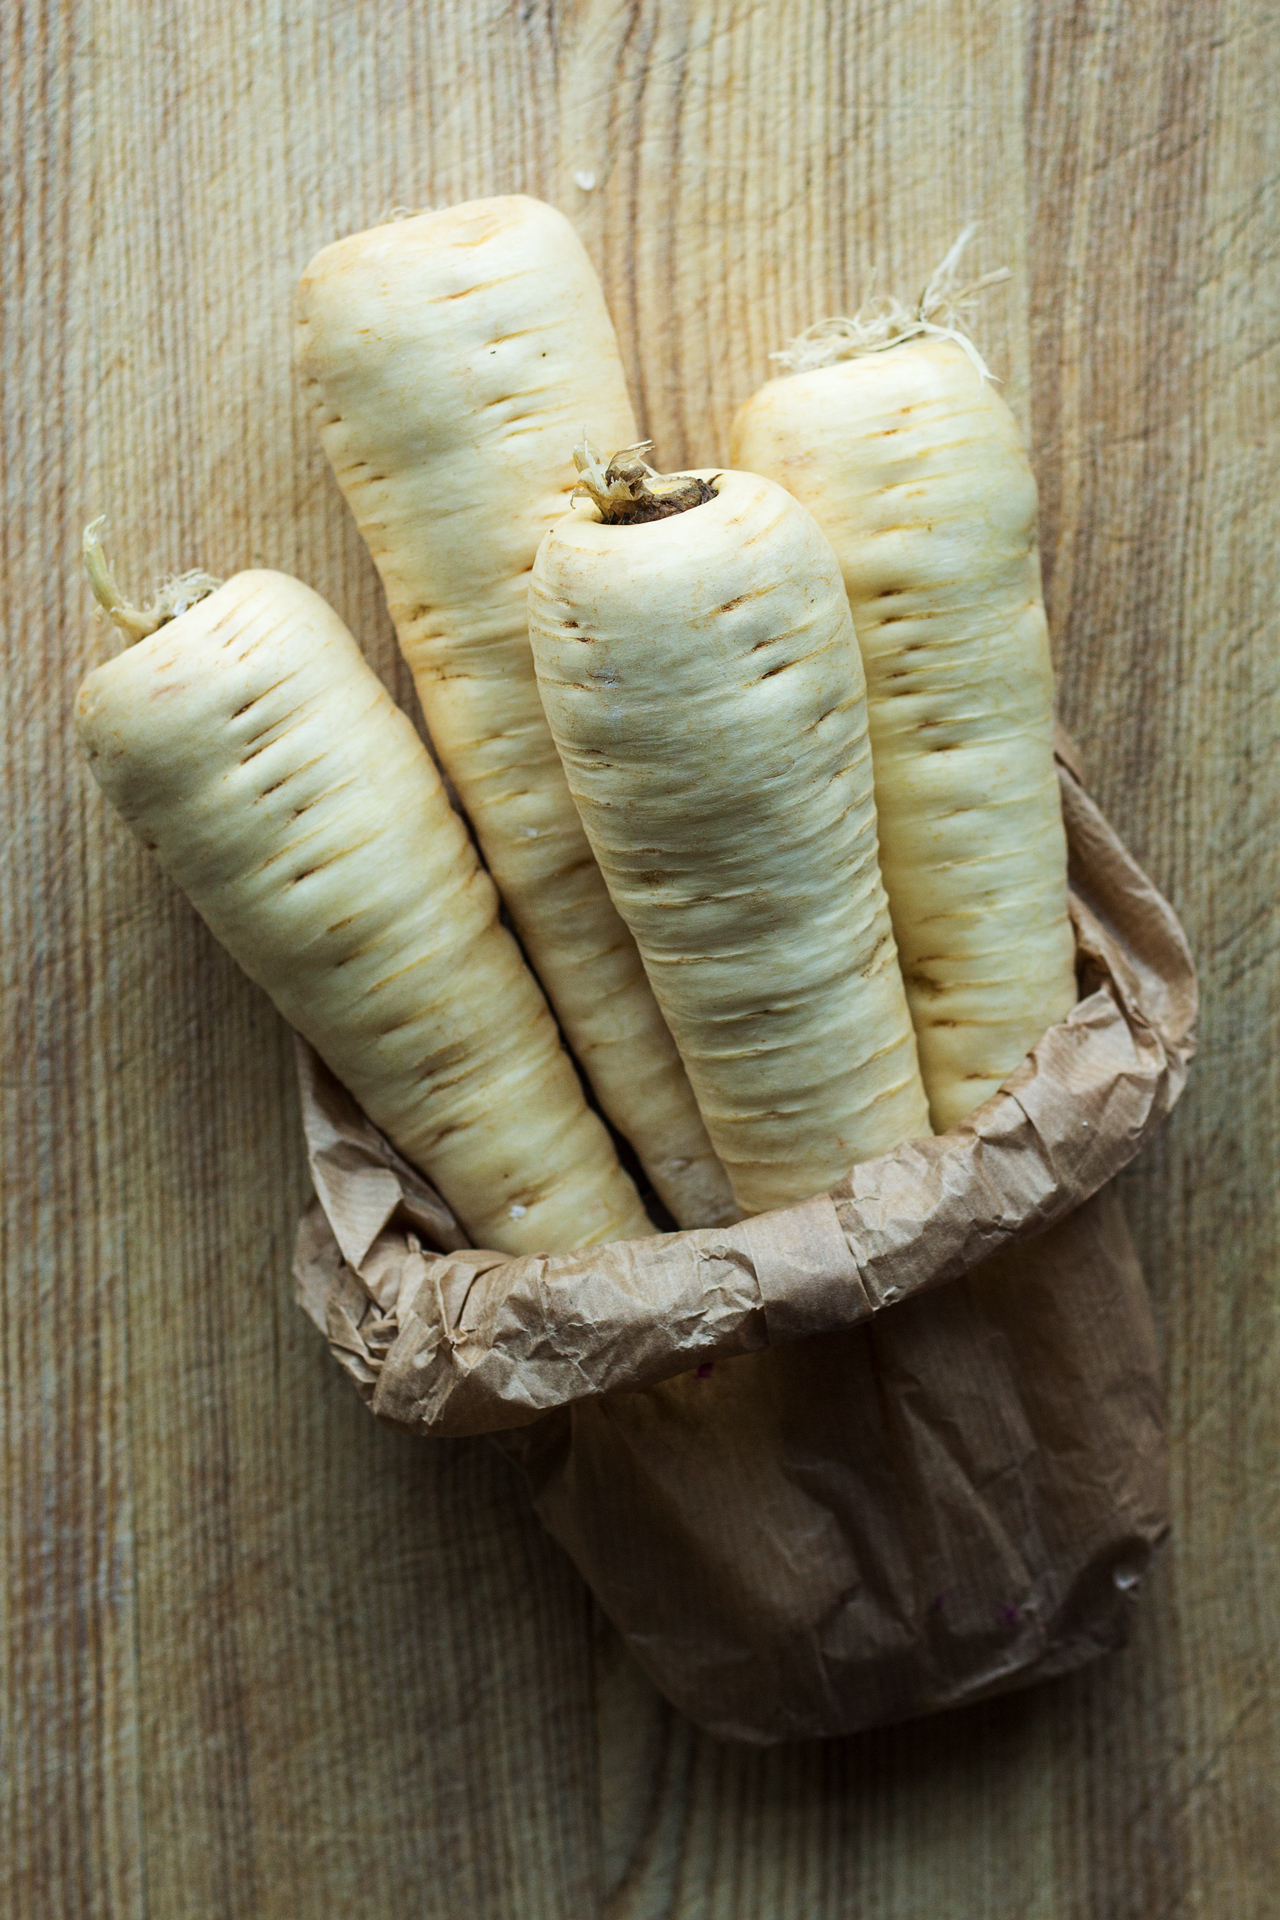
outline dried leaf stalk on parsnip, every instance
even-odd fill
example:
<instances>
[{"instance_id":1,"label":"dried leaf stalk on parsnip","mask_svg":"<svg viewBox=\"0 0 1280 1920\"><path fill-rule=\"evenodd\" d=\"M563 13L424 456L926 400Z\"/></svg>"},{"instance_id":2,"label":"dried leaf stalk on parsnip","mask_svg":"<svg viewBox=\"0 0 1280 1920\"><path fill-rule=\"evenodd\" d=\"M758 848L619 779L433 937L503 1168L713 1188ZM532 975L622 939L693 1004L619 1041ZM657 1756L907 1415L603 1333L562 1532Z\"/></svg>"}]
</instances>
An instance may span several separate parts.
<instances>
[{"instance_id":1,"label":"dried leaf stalk on parsnip","mask_svg":"<svg viewBox=\"0 0 1280 1920\"><path fill-rule=\"evenodd\" d=\"M588 497L544 536L530 587L530 633L543 701L585 829L619 910L632 930L740 1206L755 1213L824 1191L858 1162L930 1129L879 868L861 663L835 557L810 514L770 481L745 472L658 477L630 449L606 468L584 445L578 456Z\"/></svg>"},{"instance_id":2,"label":"dried leaf stalk on parsnip","mask_svg":"<svg viewBox=\"0 0 1280 1920\"><path fill-rule=\"evenodd\" d=\"M680 1225L714 1224L735 1217L733 1200L630 935L614 910L581 829L539 701L527 637L527 579L541 535L565 510L575 480L569 448L584 416L623 443L636 435L614 332L587 254L564 216L533 199L512 195L398 219L327 246L307 268L298 289L297 364L327 455L383 580L402 651L411 667L434 747L453 782L526 951L604 1111L636 1151L657 1192Z\"/></svg>"},{"instance_id":3,"label":"dried leaf stalk on parsnip","mask_svg":"<svg viewBox=\"0 0 1280 1920\"><path fill-rule=\"evenodd\" d=\"M739 412L731 439L733 461L773 477L811 510L838 555L865 664L882 866L935 1127L941 1132L986 1099L1077 998L1073 937L1067 911L1066 848L1053 755L1053 682L1039 569L1035 485L1019 429L963 328L972 295L999 274L962 287L957 270L967 231L945 259L914 309L892 299L873 302L852 318L818 322L776 358L792 370L766 384Z\"/></svg>"},{"instance_id":4,"label":"dried leaf stalk on parsnip","mask_svg":"<svg viewBox=\"0 0 1280 1920\"><path fill-rule=\"evenodd\" d=\"M497 896L423 746L332 609L304 584L274 571L245 571L221 585L206 575L186 575L146 610L123 602L91 528L85 546L95 594L131 645L85 678L75 710L78 737L99 786L235 959L317 1051L400 1152L433 1180L478 1244L506 1252L563 1251L654 1231L600 1121L588 1108L549 1011L512 938L499 924Z\"/></svg>"}]
</instances>

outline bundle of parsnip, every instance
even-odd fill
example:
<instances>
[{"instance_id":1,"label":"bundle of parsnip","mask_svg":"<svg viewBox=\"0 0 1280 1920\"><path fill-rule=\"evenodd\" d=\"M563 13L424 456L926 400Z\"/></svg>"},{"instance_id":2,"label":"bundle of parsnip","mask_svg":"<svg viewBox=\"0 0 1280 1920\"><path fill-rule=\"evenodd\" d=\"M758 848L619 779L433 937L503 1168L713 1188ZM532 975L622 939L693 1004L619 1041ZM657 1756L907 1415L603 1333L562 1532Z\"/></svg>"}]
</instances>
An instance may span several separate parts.
<instances>
[{"instance_id":1,"label":"bundle of parsnip","mask_svg":"<svg viewBox=\"0 0 1280 1920\"><path fill-rule=\"evenodd\" d=\"M556 1031L679 1225L713 1225L822 1192L862 1159L954 1120L988 1095L1075 998L1064 851L1050 748L1052 694L1035 548L1034 489L1012 422L948 308L953 260L916 313L824 324L798 343L798 371L768 385L739 416L734 447L745 471L659 476L631 445L607 462L575 437L584 418L616 447L635 436L614 334L587 257L562 215L515 196L392 221L329 247L306 270L298 297L298 365L325 447L380 573L434 743L475 831L486 873L425 749L325 602L285 575L183 576L147 610L125 604L91 535L86 551L97 596L131 645L84 683L79 734L98 782L222 940L406 1157L432 1177L475 1242L508 1252L565 1250L654 1231ZM497 917L502 900L537 979Z\"/></svg>"}]
</instances>

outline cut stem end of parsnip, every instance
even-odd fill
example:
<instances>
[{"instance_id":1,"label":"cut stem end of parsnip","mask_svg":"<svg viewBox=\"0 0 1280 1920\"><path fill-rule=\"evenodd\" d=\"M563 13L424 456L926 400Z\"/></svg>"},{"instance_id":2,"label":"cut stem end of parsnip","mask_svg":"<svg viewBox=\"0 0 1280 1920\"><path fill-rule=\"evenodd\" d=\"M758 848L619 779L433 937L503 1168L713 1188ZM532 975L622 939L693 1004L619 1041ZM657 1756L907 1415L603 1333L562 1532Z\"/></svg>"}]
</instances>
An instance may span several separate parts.
<instances>
[{"instance_id":1,"label":"cut stem end of parsnip","mask_svg":"<svg viewBox=\"0 0 1280 1920\"><path fill-rule=\"evenodd\" d=\"M597 508L605 525L641 524L665 519L706 503L715 497L714 483L692 474L661 475L642 458L653 444L647 440L616 452L606 465L585 434L582 442L573 452L580 479L573 498L587 496Z\"/></svg>"},{"instance_id":2,"label":"cut stem end of parsnip","mask_svg":"<svg viewBox=\"0 0 1280 1920\"><path fill-rule=\"evenodd\" d=\"M874 274L864 302L853 315L821 318L768 357L789 373L808 372L871 353L880 353L924 337L954 340L972 362L981 380L995 379L968 332L982 292L1011 278L1006 266L966 280L960 270L961 257L977 230L976 222L965 227L930 277L914 306L897 297L874 294Z\"/></svg>"},{"instance_id":3,"label":"cut stem end of parsnip","mask_svg":"<svg viewBox=\"0 0 1280 1920\"><path fill-rule=\"evenodd\" d=\"M91 588L101 610L131 645L144 639L215 591L222 582L200 569L169 577L158 586L154 598L142 608L125 601L105 554L101 534L107 518L99 516L86 527L82 541L82 557Z\"/></svg>"}]
</instances>

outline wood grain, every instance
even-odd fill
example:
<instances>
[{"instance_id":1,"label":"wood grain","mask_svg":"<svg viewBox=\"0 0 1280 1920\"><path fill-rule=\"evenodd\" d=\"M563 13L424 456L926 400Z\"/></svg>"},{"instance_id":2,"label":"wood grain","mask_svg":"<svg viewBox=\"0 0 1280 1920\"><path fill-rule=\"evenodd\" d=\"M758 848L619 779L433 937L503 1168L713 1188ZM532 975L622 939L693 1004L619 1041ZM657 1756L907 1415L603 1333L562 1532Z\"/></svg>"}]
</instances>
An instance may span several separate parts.
<instances>
[{"instance_id":1,"label":"wood grain","mask_svg":"<svg viewBox=\"0 0 1280 1920\"><path fill-rule=\"evenodd\" d=\"M16 1916L255 1916L593 1912L597 1846L585 1596L490 1448L419 1448L375 1429L290 1301L289 1254L304 1183L288 1036L102 806L70 748L69 704L93 646L76 558L81 523L104 508L126 579L202 559L223 572L256 559L303 573L335 598L400 684L376 585L293 397L288 316L294 278L317 245L424 187L418 127L460 58L471 62L461 102L529 101L537 51L516 18L431 24L404 13L106 5L80 11L3 10L26 122L4 115L15 164L5 254L6 583L13 626L6 713L6 1200L4 1371L6 1823L0 1843L0 1905ZM436 128L435 163L461 193L486 184L477 124ZM517 185L522 159L512 144L499 185Z\"/></svg>"},{"instance_id":2,"label":"wood grain","mask_svg":"<svg viewBox=\"0 0 1280 1920\"><path fill-rule=\"evenodd\" d=\"M1271 11L1221 0L1192 11L1146 3L1122 9L1054 0L1033 15L1030 101L1036 452L1044 492L1048 590L1067 722L1079 735L1103 801L1189 928L1203 979L1202 1049L1187 1098L1156 1150L1131 1172L1124 1187L1165 1332L1174 1481L1174 1539L1129 1659L1082 1676L1067 1692L1056 1739L1061 1845L1075 1913L1124 1916L1273 1913L1280 1845L1273 1811L1280 1743L1275 1705L1280 1669L1276 1504L1280 1114L1280 980L1273 923L1280 892L1280 668L1275 607L1277 405L1280 400L1280 245L1274 208L1280 149L1274 106L1280 71Z\"/></svg>"},{"instance_id":3,"label":"wood grain","mask_svg":"<svg viewBox=\"0 0 1280 1920\"><path fill-rule=\"evenodd\" d=\"M1270 1914L1277 1875L1276 1223L1280 708L1275 620L1278 283L1275 18L1263 0L894 1L452 0L410 5L16 0L2 10L4 569L8 634L0 919L5 1018L2 1405L0 1912L27 1920L443 1915L772 1920L1154 1920ZM1010 263L982 336L1034 441L1063 708L1110 813L1186 918L1205 974L1205 1047L1185 1105L1125 1187L1163 1320L1175 1448L1177 1530L1128 1654L1028 1695L876 1735L761 1754L712 1744L660 1702L534 1524L510 1470L484 1445L420 1446L375 1429L290 1301L287 1257L303 1184L287 1036L102 807L70 748L68 707L94 647L74 558L83 521L109 509L114 553L130 581L174 565L281 565L334 599L405 706L412 703L372 574L293 393L287 321L292 282L316 247L388 209L514 189L543 194L571 214L601 268L643 414L664 463L723 458L730 416L788 333L878 284L916 286L967 216L982 218L981 264Z\"/></svg>"}]
</instances>

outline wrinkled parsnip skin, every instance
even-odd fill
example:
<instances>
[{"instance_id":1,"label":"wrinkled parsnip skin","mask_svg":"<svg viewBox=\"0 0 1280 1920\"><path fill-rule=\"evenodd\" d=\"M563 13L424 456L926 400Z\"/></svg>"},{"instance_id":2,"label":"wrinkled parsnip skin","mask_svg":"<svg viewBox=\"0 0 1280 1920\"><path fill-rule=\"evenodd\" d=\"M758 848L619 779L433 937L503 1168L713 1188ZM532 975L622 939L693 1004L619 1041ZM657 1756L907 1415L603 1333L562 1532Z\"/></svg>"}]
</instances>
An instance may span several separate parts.
<instances>
[{"instance_id":1,"label":"wrinkled parsnip skin","mask_svg":"<svg viewBox=\"0 0 1280 1920\"><path fill-rule=\"evenodd\" d=\"M579 506L546 535L534 569L529 626L544 703L588 836L620 911L632 929L740 1206L754 1213L826 1190L853 1165L930 1128L879 869L862 669L835 558L810 515L770 481L735 472L718 477L714 500L652 524L604 526L595 507Z\"/></svg>"},{"instance_id":2,"label":"wrinkled parsnip skin","mask_svg":"<svg viewBox=\"0 0 1280 1920\"><path fill-rule=\"evenodd\" d=\"M588 421L596 438L621 447L637 438L614 332L586 252L564 216L536 200L515 196L481 201L390 223L330 245L312 261L298 288L297 363L332 467L380 572L401 647L413 674L434 746L458 791L521 940L605 1112L634 1147L657 1191L680 1225L713 1224L736 1217L728 1184L712 1152L676 1051L655 1005L633 943L613 908L582 833L539 702L527 637L527 580L541 535L564 511L577 478L570 451Z\"/></svg>"},{"instance_id":3,"label":"wrinkled parsnip skin","mask_svg":"<svg viewBox=\"0 0 1280 1920\"><path fill-rule=\"evenodd\" d=\"M394 704L336 614L309 587L276 572L240 573L194 607L87 676L77 702L77 733L99 786L248 975L317 1051L402 1153L431 1177L479 1245L513 1253L560 1250L654 1231L601 1123L587 1106L550 1014L511 936L499 925L497 897L412 725Z\"/></svg>"},{"instance_id":4,"label":"wrinkled parsnip skin","mask_svg":"<svg viewBox=\"0 0 1280 1920\"><path fill-rule=\"evenodd\" d=\"M918 339L890 349L767 383L740 411L733 432L733 459L774 478L811 509L838 555L866 668L881 859L935 1129L944 1130L987 1099L1077 998L1073 937L1067 911L1066 850L1052 747L1053 683L1039 569L1035 485L1016 421L995 387L952 340Z\"/></svg>"}]
</instances>

